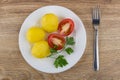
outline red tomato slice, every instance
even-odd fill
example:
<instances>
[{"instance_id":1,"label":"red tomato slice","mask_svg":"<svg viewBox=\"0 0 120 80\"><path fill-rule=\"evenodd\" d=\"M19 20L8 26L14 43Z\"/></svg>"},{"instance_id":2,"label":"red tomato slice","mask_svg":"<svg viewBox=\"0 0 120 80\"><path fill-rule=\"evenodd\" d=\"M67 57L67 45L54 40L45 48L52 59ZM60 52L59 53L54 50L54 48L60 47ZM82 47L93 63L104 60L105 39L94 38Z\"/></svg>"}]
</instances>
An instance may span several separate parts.
<instances>
[{"instance_id":1,"label":"red tomato slice","mask_svg":"<svg viewBox=\"0 0 120 80\"><path fill-rule=\"evenodd\" d=\"M67 36L71 34L73 32L74 28L74 23L72 19L66 18L67 19L63 19L59 24L58 28L58 32L60 35Z\"/></svg>"},{"instance_id":2,"label":"red tomato slice","mask_svg":"<svg viewBox=\"0 0 120 80\"><path fill-rule=\"evenodd\" d=\"M55 48L55 46L57 50L59 50L63 48L65 44L65 40L64 37L59 34L53 33L54 34L50 34L48 37L48 43L51 48Z\"/></svg>"}]
</instances>

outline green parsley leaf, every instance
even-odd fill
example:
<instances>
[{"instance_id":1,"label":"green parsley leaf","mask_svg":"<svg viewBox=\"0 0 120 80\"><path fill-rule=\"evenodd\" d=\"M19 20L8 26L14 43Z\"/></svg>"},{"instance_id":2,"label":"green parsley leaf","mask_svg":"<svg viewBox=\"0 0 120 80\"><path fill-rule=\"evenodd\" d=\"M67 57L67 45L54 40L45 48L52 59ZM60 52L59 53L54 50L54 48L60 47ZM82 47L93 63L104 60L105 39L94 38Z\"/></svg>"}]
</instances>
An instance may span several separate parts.
<instances>
[{"instance_id":1,"label":"green parsley leaf","mask_svg":"<svg viewBox=\"0 0 120 80\"><path fill-rule=\"evenodd\" d=\"M52 48L51 47L50 52L51 54L47 57L49 57L57 53L58 53L56 49Z\"/></svg>"},{"instance_id":2,"label":"green parsley leaf","mask_svg":"<svg viewBox=\"0 0 120 80\"><path fill-rule=\"evenodd\" d=\"M74 45L75 43L74 38L72 37L66 37L66 44L69 45Z\"/></svg>"},{"instance_id":3,"label":"green parsley leaf","mask_svg":"<svg viewBox=\"0 0 120 80\"><path fill-rule=\"evenodd\" d=\"M54 64L54 65L56 68L66 66L68 63L66 59L65 59L63 55L60 55L55 59Z\"/></svg>"},{"instance_id":4,"label":"green parsley leaf","mask_svg":"<svg viewBox=\"0 0 120 80\"><path fill-rule=\"evenodd\" d=\"M57 53L57 50L53 48L51 48L50 51L52 53Z\"/></svg>"},{"instance_id":5,"label":"green parsley leaf","mask_svg":"<svg viewBox=\"0 0 120 80\"><path fill-rule=\"evenodd\" d=\"M64 50L70 55L72 52L73 54L73 49L69 47Z\"/></svg>"}]
</instances>

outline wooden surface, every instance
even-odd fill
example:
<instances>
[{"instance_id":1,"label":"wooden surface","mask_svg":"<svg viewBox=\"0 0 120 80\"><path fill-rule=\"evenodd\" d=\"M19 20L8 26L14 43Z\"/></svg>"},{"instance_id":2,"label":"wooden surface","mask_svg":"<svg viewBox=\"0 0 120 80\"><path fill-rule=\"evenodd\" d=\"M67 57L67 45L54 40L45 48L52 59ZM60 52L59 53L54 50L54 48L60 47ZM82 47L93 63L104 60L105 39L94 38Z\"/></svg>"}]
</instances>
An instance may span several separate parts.
<instances>
[{"instance_id":1,"label":"wooden surface","mask_svg":"<svg viewBox=\"0 0 120 80\"><path fill-rule=\"evenodd\" d=\"M0 80L120 80L120 0L0 0ZM82 20L85 26L85 27L87 34L87 44L85 52L82 58L81 59L74 67L67 71L57 74L48 74L40 72L37 71L30 67L24 60L19 50L18 43L18 36L20 28L24 20L30 13L39 8L47 5L58 5L66 7L70 9L76 13ZM98 3L99 4L101 8L101 24L99 28L99 39L100 59L100 71L96 72L93 69L93 28L91 22L91 8L95 7Z\"/></svg>"}]
</instances>

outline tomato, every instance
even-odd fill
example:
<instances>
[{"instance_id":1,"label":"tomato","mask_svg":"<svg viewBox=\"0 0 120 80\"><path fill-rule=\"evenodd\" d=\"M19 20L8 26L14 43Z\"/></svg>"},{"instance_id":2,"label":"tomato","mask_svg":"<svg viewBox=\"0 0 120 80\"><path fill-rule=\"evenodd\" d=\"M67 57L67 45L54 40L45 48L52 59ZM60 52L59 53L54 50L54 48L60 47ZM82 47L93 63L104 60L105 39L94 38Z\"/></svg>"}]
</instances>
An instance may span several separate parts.
<instances>
[{"instance_id":1,"label":"tomato","mask_svg":"<svg viewBox=\"0 0 120 80\"><path fill-rule=\"evenodd\" d=\"M63 48L65 44L65 40L63 36L59 34L55 33L51 34L48 36L48 43L51 48L55 48L55 49L59 50Z\"/></svg>"},{"instance_id":2,"label":"tomato","mask_svg":"<svg viewBox=\"0 0 120 80\"><path fill-rule=\"evenodd\" d=\"M67 18L65 19L64 19L59 23L58 28L58 33L64 36L68 36L69 35L73 32L74 28L74 23L72 19Z\"/></svg>"}]
</instances>

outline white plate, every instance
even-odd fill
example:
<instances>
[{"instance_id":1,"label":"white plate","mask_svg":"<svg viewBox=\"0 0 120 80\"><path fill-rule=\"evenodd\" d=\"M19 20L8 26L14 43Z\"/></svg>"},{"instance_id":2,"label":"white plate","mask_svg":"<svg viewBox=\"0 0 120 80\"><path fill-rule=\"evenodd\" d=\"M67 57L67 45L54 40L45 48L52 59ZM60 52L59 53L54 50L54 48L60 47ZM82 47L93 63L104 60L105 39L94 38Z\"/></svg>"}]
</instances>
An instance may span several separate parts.
<instances>
[{"instance_id":1,"label":"white plate","mask_svg":"<svg viewBox=\"0 0 120 80\"><path fill-rule=\"evenodd\" d=\"M34 68L39 71L45 72L48 73L57 73L62 72L69 69L75 65L79 60L82 56L84 52L86 44L86 32L83 24L79 17L73 12L70 10L64 7L58 6L46 6L41 8L40 8L36 10L28 16L22 25L21 28L19 35L19 47L22 55L27 63ZM40 59L34 58L31 54L31 47L27 40L26 39L25 34L26 36L26 31L32 26L36 24L41 17L45 14L47 13L53 13L57 15L57 16L61 18L61 17L64 18L70 18L74 21L75 25L75 30L73 34L75 39L75 43L76 41L74 48L74 53L73 53L70 55L66 55L65 57L67 60L69 64L66 66L62 68L55 68L53 64L54 60L55 59L49 58Z\"/></svg>"}]
</instances>

